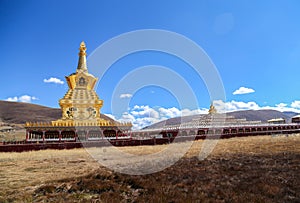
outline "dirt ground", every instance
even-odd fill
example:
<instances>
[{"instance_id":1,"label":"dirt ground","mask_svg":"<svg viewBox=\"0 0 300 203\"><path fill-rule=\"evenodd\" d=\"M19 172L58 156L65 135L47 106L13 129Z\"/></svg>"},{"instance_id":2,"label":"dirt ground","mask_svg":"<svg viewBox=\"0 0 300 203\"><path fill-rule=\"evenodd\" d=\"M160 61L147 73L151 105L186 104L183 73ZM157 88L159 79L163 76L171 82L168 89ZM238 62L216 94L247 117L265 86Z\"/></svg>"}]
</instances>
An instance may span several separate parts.
<instances>
[{"instance_id":1,"label":"dirt ground","mask_svg":"<svg viewBox=\"0 0 300 203\"><path fill-rule=\"evenodd\" d=\"M16 153L0 153L0 202L300 202L300 135L261 136L225 139L219 141L210 155L204 161L197 158L204 141L195 141L187 154L172 166L156 173L145 175L128 175L116 172L101 165L91 157L85 149L59 150L50 150ZM168 145L153 146L123 147L122 151L133 154L148 154L155 153L167 149ZM175 145L178 150L184 143Z\"/></svg>"}]
</instances>

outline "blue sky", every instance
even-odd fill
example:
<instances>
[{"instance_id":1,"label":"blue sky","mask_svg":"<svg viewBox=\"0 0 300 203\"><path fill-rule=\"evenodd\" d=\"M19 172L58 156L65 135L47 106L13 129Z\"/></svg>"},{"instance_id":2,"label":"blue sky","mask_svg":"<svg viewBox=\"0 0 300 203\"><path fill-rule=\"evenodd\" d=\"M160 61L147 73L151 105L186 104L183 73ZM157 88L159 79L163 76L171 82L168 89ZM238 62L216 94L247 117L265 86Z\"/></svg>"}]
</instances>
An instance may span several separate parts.
<instances>
[{"instance_id":1,"label":"blue sky","mask_svg":"<svg viewBox=\"0 0 300 203\"><path fill-rule=\"evenodd\" d=\"M281 110L292 110L299 111L300 107L299 79L300 71L300 1L254 1L223 1L219 0L201 1L129 1L61 1L55 0L34 1L0 0L1 77L0 84L1 88L0 99L7 100L30 102L52 107L58 107L58 99L62 98L67 89L64 77L75 71L77 64L78 48L81 41L86 41L89 55L99 46L112 38L127 32L144 29L161 29L177 33L186 37L198 44L207 54L215 65L223 82L226 95L226 103L228 110L271 108ZM189 65L180 59L169 54L152 51L145 51L128 55L115 62L100 80L98 85L97 92L104 101L103 113L113 114L119 119L131 118L136 122L149 123L180 114L182 109L187 114L206 111L210 103L209 93L202 79L193 70ZM147 65L157 65L166 67L182 76L191 87L199 102L198 110L193 106L181 106L174 93L155 85L140 88L134 95L130 95L125 89L122 96L118 95L113 99L127 102L129 106L128 112L112 112L112 97L114 89L120 80L130 72ZM97 67L89 67L89 69L97 69ZM234 92L242 87L241 91Z\"/></svg>"}]
</instances>

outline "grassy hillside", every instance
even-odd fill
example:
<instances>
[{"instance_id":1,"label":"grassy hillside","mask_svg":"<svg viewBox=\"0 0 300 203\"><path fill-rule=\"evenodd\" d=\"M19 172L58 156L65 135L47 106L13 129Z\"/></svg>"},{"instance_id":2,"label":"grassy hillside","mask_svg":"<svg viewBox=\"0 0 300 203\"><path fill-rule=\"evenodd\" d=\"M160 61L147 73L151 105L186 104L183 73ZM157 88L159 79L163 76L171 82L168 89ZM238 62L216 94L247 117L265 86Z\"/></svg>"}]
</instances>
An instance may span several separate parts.
<instances>
[{"instance_id":1,"label":"grassy hillside","mask_svg":"<svg viewBox=\"0 0 300 203\"><path fill-rule=\"evenodd\" d=\"M28 121L48 122L54 120L61 118L61 110L57 108L52 108L39 105L26 103L18 102L0 101L0 119L1 121L6 123L23 124ZM112 119L102 114L101 113L101 117L108 120L112 120Z\"/></svg>"},{"instance_id":2,"label":"grassy hillside","mask_svg":"<svg viewBox=\"0 0 300 203\"><path fill-rule=\"evenodd\" d=\"M263 122L265 122L270 119L277 118L284 118L288 122L290 121L291 117L292 117L297 114L293 112L287 112L287 113L274 110L244 110L246 111L243 111L231 112L227 114L233 116L236 118L245 118L250 121L256 120L260 120Z\"/></svg>"}]
</instances>

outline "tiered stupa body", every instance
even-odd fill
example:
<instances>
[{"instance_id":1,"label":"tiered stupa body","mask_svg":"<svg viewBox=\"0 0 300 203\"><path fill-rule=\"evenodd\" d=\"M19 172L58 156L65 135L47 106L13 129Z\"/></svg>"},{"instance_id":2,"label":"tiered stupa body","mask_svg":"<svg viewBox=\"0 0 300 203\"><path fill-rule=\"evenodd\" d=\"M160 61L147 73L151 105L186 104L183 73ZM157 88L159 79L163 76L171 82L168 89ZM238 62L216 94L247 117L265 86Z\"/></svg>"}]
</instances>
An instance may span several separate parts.
<instances>
[{"instance_id":1,"label":"tiered stupa body","mask_svg":"<svg viewBox=\"0 0 300 203\"><path fill-rule=\"evenodd\" d=\"M100 100L94 89L96 82L99 79L88 73L87 65L86 60L86 47L84 41L80 45L79 59L78 66L76 72L66 77L69 89L63 98L59 102L60 106L62 110L62 119L51 122L55 125L65 122L75 122L74 125L81 125L85 123L89 124L87 123L94 123L91 125L108 125L108 121L100 118L100 110L103 105L103 100Z\"/></svg>"},{"instance_id":2,"label":"tiered stupa body","mask_svg":"<svg viewBox=\"0 0 300 203\"><path fill-rule=\"evenodd\" d=\"M100 110L103 105L103 100L100 99L94 89L98 79L88 72L86 60L86 47L83 41L80 45L79 60L76 72L66 77L66 79L69 89L62 99L58 100L62 111L62 118L48 123L34 122L36 123L28 122L25 124L26 132L26 141L47 141L76 140L77 137L81 137L86 140L90 138L99 139L116 136L131 129L132 125L131 123L121 123L114 121L101 118Z\"/></svg>"}]
</instances>

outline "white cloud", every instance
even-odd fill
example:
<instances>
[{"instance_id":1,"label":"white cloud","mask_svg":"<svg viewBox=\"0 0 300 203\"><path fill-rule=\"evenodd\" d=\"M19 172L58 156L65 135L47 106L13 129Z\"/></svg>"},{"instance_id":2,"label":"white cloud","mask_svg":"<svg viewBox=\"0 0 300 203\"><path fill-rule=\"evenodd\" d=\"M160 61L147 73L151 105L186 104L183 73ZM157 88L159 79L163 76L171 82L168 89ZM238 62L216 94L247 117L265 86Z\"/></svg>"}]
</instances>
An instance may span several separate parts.
<instances>
[{"instance_id":1,"label":"white cloud","mask_svg":"<svg viewBox=\"0 0 300 203\"><path fill-rule=\"evenodd\" d=\"M181 110L182 117L183 116L188 116L200 114L206 114L208 113L208 109L204 108L200 109L194 109L196 110L185 109Z\"/></svg>"},{"instance_id":2,"label":"white cloud","mask_svg":"<svg viewBox=\"0 0 300 203\"><path fill-rule=\"evenodd\" d=\"M163 117L169 117L167 118L177 117L181 116L181 111L178 109L174 107L170 108L159 108L159 114Z\"/></svg>"},{"instance_id":3,"label":"white cloud","mask_svg":"<svg viewBox=\"0 0 300 203\"><path fill-rule=\"evenodd\" d=\"M244 87L240 87L240 88L234 91L233 94L234 95L242 94L246 94L255 92L255 90L250 88Z\"/></svg>"},{"instance_id":4,"label":"white cloud","mask_svg":"<svg viewBox=\"0 0 300 203\"><path fill-rule=\"evenodd\" d=\"M147 105L135 105L133 108L128 110L128 112L124 112L121 117L117 120L121 122L131 122L133 125L133 129L140 129L155 123L165 120L169 118L178 117L182 115L185 116L191 115L202 114L206 113L209 111L206 109L197 109L193 110L187 109L180 110L175 107L167 108L159 107L161 108L154 108L150 107ZM109 113L105 115L112 117Z\"/></svg>"},{"instance_id":5,"label":"white cloud","mask_svg":"<svg viewBox=\"0 0 300 203\"><path fill-rule=\"evenodd\" d=\"M124 93L126 94L121 94L120 97L121 99L126 98L131 98L132 96L132 94Z\"/></svg>"},{"instance_id":6,"label":"white cloud","mask_svg":"<svg viewBox=\"0 0 300 203\"><path fill-rule=\"evenodd\" d=\"M295 108L300 109L300 101L293 101L291 105L291 107Z\"/></svg>"},{"instance_id":7,"label":"white cloud","mask_svg":"<svg viewBox=\"0 0 300 203\"><path fill-rule=\"evenodd\" d=\"M145 117L143 118L137 118L133 123L133 129L141 129L145 127L161 121L165 119L160 119Z\"/></svg>"},{"instance_id":8,"label":"white cloud","mask_svg":"<svg viewBox=\"0 0 300 203\"><path fill-rule=\"evenodd\" d=\"M225 109L229 107L227 107L225 102L221 100L216 100L212 102L214 103L213 104L215 108L217 111L217 112L221 113L225 113L227 109Z\"/></svg>"},{"instance_id":9,"label":"white cloud","mask_svg":"<svg viewBox=\"0 0 300 203\"><path fill-rule=\"evenodd\" d=\"M19 102L31 103L33 99L34 100L38 100L39 99L33 96L25 95L23 95L19 97L14 96L16 97L10 97L6 99L6 101L10 101Z\"/></svg>"},{"instance_id":10,"label":"white cloud","mask_svg":"<svg viewBox=\"0 0 300 203\"><path fill-rule=\"evenodd\" d=\"M16 97L10 97L6 99L6 101L10 101L17 102L18 101L18 97L14 96Z\"/></svg>"},{"instance_id":11,"label":"white cloud","mask_svg":"<svg viewBox=\"0 0 300 203\"><path fill-rule=\"evenodd\" d=\"M293 102L290 107L289 105L285 103L281 103L277 104L274 106L259 106L256 102L252 101L249 102L237 101L232 100L224 103L225 105L225 111L228 112L244 110L260 110L267 109L281 111L279 112L292 111L298 113L300 113L300 107L299 109L295 108L295 106L297 103L297 102L295 103Z\"/></svg>"},{"instance_id":12,"label":"white cloud","mask_svg":"<svg viewBox=\"0 0 300 203\"><path fill-rule=\"evenodd\" d=\"M22 96L21 96L17 99L21 102L31 103L30 102L32 101L30 100L35 100L38 98L27 95L24 95Z\"/></svg>"},{"instance_id":13,"label":"white cloud","mask_svg":"<svg viewBox=\"0 0 300 203\"><path fill-rule=\"evenodd\" d=\"M274 105L278 108L282 109L288 106L287 105L286 103L280 103L278 104Z\"/></svg>"},{"instance_id":14,"label":"white cloud","mask_svg":"<svg viewBox=\"0 0 300 203\"><path fill-rule=\"evenodd\" d=\"M124 112L122 115L121 120L127 122L134 121L135 119L135 117L131 114L127 113L129 112Z\"/></svg>"},{"instance_id":15,"label":"white cloud","mask_svg":"<svg viewBox=\"0 0 300 203\"><path fill-rule=\"evenodd\" d=\"M230 111L247 110L256 110L260 109L259 105L255 102L253 101L247 102L237 101L231 100L233 101L227 102L225 104L225 110L226 112Z\"/></svg>"},{"instance_id":16,"label":"white cloud","mask_svg":"<svg viewBox=\"0 0 300 203\"><path fill-rule=\"evenodd\" d=\"M139 110L137 109L141 110L145 108L146 106L147 105L143 105L141 106L136 105L131 109L134 110Z\"/></svg>"},{"instance_id":17,"label":"white cloud","mask_svg":"<svg viewBox=\"0 0 300 203\"><path fill-rule=\"evenodd\" d=\"M61 80L57 78L51 77L48 79L47 79L42 80L46 83L52 83L59 84L63 84L65 83Z\"/></svg>"},{"instance_id":18,"label":"white cloud","mask_svg":"<svg viewBox=\"0 0 300 203\"><path fill-rule=\"evenodd\" d=\"M138 106L136 105L130 113L134 116L142 117L146 117L159 118L159 112L154 109L149 107L148 105L144 106Z\"/></svg>"}]
</instances>

